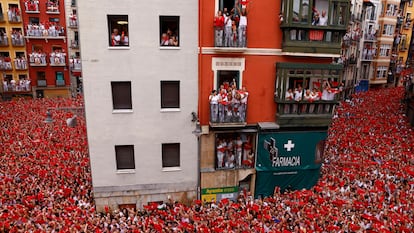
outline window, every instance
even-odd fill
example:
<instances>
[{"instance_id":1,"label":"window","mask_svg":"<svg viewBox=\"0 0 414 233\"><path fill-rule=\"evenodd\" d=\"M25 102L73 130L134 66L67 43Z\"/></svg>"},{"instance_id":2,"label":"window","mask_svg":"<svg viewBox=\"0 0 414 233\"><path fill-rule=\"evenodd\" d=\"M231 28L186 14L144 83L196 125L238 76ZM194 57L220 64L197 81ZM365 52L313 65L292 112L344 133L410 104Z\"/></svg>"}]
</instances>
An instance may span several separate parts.
<instances>
[{"instance_id":1,"label":"window","mask_svg":"<svg viewBox=\"0 0 414 233\"><path fill-rule=\"evenodd\" d=\"M376 77L380 79L381 78L385 78L387 77L387 73L388 67L386 66L378 66L377 69L377 75Z\"/></svg>"},{"instance_id":2,"label":"window","mask_svg":"<svg viewBox=\"0 0 414 233\"><path fill-rule=\"evenodd\" d=\"M255 156L255 150L254 148L256 135L252 133L238 133L228 133L216 134L216 157L216 161L215 165L216 169L222 169L245 168L254 168Z\"/></svg>"},{"instance_id":3,"label":"window","mask_svg":"<svg viewBox=\"0 0 414 233\"><path fill-rule=\"evenodd\" d=\"M178 143L164 143L166 144L162 144L162 167L179 167L180 165L180 144Z\"/></svg>"},{"instance_id":4,"label":"window","mask_svg":"<svg viewBox=\"0 0 414 233\"><path fill-rule=\"evenodd\" d=\"M383 44L381 45L380 46L380 56L384 56L388 57L390 54L391 49L391 45L389 44Z\"/></svg>"},{"instance_id":5,"label":"window","mask_svg":"<svg viewBox=\"0 0 414 233\"><path fill-rule=\"evenodd\" d=\"M117 170L130 169L135 169L134 152L134 146L132 145L117 145L116 147L115 145L116 161Z\"/></svg>"},{"instance_id":6,"label":"window","mask_svg":"<svg viewBox=\"0 0 414 233\"><path fill-rule=\"evenodd\" d=\"M128 21L128 15L107 15L108 23L108 38L109 46L113 47L120 46L129 46Z\"/></svg>"},{"instance_id":7,"label":"window","mask_svg":"<svg viewBox=\"0 0 414 233\"><path fill-rule=\"evenodd\" d=\"M160 16L160 46L180 46L179 41L179 16Z\"/></svg>"},{"instance_id":8,"label":"window","mask_svg":"<svg viewBox=\"0 0 414 233\"><path fill-rule=\"evenodd\" d=\"M180 106L180 82L178 81L161 81L161 108L179 108Z\"/></svg>"},{"instance_id":9,"label":"window","mask_svg":"<svg viewBox=\"0 0 414 233\"><path fill-rule=\"evenodd\" d=\"M29 17L29 20L30 24L37 24L38 26L39 22L39 18L37 17Z\"/></svg>"},{"instance_id":10,"label":"window","mask_svg":"<svg viewBox=\"0 0 414 233\"><path fill-rule=\"evenodd\" d=\"M383 35L392 36L394 33L394 27L395 27L394 25L384 24L383 33Z\"/></svg>"},{"instance_id":11,"label":"window","mask_svg":"<svg viewBox=\"0 0 414 233\"><path fill-rule=\"evenodd\" d=\"M37 85L40 87L46 87L47 85L45 72L41 71L40 71L36 73L37 81Z\"/></svg>"},{"instance_id":12,"label":"window","mask_svg":"<svg viewBox=\"0 0 414 233\"><path fill-rule=\"evenodd\" d=\"M117 110L124 109L132 109L131 85L131 82L127 81L123 82L111 82L112 91L113 109Z\"/></svg>"}]
</instances>

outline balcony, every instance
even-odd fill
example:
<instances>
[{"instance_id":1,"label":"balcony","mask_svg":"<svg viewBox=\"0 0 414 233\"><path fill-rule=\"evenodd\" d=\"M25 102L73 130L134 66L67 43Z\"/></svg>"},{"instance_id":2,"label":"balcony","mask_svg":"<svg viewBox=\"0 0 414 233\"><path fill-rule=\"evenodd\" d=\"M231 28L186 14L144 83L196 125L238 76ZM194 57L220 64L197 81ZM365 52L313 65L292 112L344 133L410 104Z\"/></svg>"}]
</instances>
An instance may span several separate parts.
<instances>
[{"instance_id":1,"label":"balcony","mask_svg":"<svg viewBox=\"0 0 414 233\"><path fill-rule=\"evenodd\" d=\"M70 48L75 49L79 49L79 41L77 40L71 40L70 47Z\"/></svg>"},{"instance_id":2,"label":"balcony","mask_svg":"<svg viewBox=\"0 0 414 233\"><path fill-rule=\"evenodd\" d=\"M30 54L29 55L29 60L30 66L34 67L41 66L39 67L47 66L46 58L46 54L44 53L38 52L34 52Z\"/></svg>"},{"instance_id":3,"label":"balcony","mask_svg":"<svg viewBox=\"0 0 414 233\"><path fill-rule=\"evenodd\" d=\"M65 66L66 64L66 53L58 52L52 52L50 56L50 66Z\"/></svg>"},{"instance_id":4,"label":"balcony","mask_svg":"<svg viewBox=\"0 0 414 233\"><path fill-rule=\"evenodd\" d=\"M37 80L37 86L40 87L47 87L47 84L46 80Z\"/></svg>"},{"instance_id":5,"label":"balcony","mask_svg":"<svg viewBox=\"0 0 414 233\"><path fill-rule=\"evenodd\" d=\"M17 8L11 8L13 9L9 9L8 20L11 23L21 23L22 21L19 9Z\"/></svg>"},{"instance_id":6,"label":"balcony","mask_svg":"<svg viewBox=\"0 0 414 233\"><path fill-rule=\"evenodd\" d=\"M12 34L12 45L16 47L21 47L25 45L25 41L22 35L18 34Z\"/></svg>"},{"instance_id":7,"label":"balcony","mask_svg":"<svg viewBox=\"0 0 414 233\"><path fill-rule=\"evenodd\" d=\"M5 35L3 36L1 36L0 39L0 45L1 47L5 47L9 46L8 39L9 38Z\"/></svg>"},{"instance_id":8,"label":"balcony","mask_svg":"<svg viewBox=\"0 0 414 233\"><path fill-rule=\"evenodd\" d=\"M65 80L61 79L63 80L58 79L57 81L56 79L56 86L62 87L60 86L65 86Z\"/></svg>"},{"instance_id":9,"label":"balcony","mask_svg":"<svg viewBox=\"0 0 414 233\"><path fill-rule=\"evenodd\" d=\"M13 70L11 61L10 57L1 57L0 60L0 70L5 71L9 71Z\"/></svg>"},{"instance_id":10,"label":"balcony","mask_svg":"<svg viewBox=\"0 0 414 233\"><path fill-rule=\"evenodd\" d=\"M277 101L277 124L285 126L295 126L299 125L314 126L314 127L321 126L327 126L329 125L333 115L335 107L339 102L334 100L332 101L315 101L311 102L307 101L301 101L297 102L293 101Z\"/></svg>"},{"instance_id":11,"label":"balcony","mask_svg":"<svg viewBox=\"0 0 414 233\"><path fill-rule=\"evenodd\" d=\"M82 70L81 60L77 58L73 58L75 59L70 59L70 68L72 71L73 72L77 72Z\"/></svg>"},{"instance_id":12,"label":"balcony","mask_svg":"<svg viewBox=\"0 0 414 233\"><path fill-rule=\"evenodd\" d=\"M364 33L364 40L367 41L377 41L376 32L376 31L374 32L368 32Z\"/></svg>"},{"instance_id":13,"label":"balcony","mask_svg":"<svg viewBox=\"0 0 414 233\"><path fill-rule=\"evenodd\" d=\"M61 13L59 11L59 1L55 0L56 1L50 1L50 0L46 2L46 13L49 14L57 14Z\"/></svg>"},{"instance_id":14,"label":"balcony","mask_svg":"<svg viewBox=\"0 0 414 233\"><path fill-rule=\"evenodd\" d=\"M59 25L55 24L52 24L46 27L46 26L41 24L37 25L33 24L29 24L27 27L26 32L26 38L29 39L45 39L46 41L49 39L62 39L66 41L64 28Z\"/></svg>"},{"instance_id":15,"label":"balcony","mask_svg":"<svg viewBox=\"0 0 414 233\"><path fill-rule=\"evenodd\" d=\"M242 126L246 125L247 104L237 104L226 102L227 103L210 104L210 125L213 127L223 127Z\"/></svg>"},{"instance_id":16,"label":"balcony","mask_svg":"<svg viewBox=\"0 0 414 233\"><path fill-rule=\"evenodd\" d=\"M0 21L1 23L5 22L5 18L3 13L0 13Z\"/></svg>"},{"instance_id":17,"label":"balcony","mask_svg":"<svg viewBox=\"0 0 414 233\"><path fill-rule=\"evenodd\" d=\"M14 93L15 94L20 94L30 92L31 90L30 80L28 79L22 79L17 82L16 80L7 81L7 83L4 83L4 92L8 92L8 94Z\"/></svg>"},{"instance_id":18,"label":"balcony","mask_svg":"<svg viewBox=\"0 0 414 233\"><path fill-rule=\"evenodd\" d=\"M361 61L374 61L372 60L376 59L376 49L374 48L364 48L362 51Z\"/></svg>"},{"instance_id":19,"label":"balcony","mask_svg":"<svg viewBox=\"0 0 414 233\"><path fill-rule=\"evenodd\" d=\"M77 16L75 15L70 15L69 18L69 28L76 28L78 27L78 23Z\"/></svg>"},{"instance_id":20,"label":"balcony","mask_svg":"<svg viewBox=\"0 0 414 233\"><path fill-rule=\"evenodd\" d=\"M39 9L39 5L38 1L37 3L33 1L25 1L25 12L29 14L33 14L40 13Z\"/></svg>"},{"instance_id":21,"label":"balcony","mask_svg":"<svg viewBox=\"0 0 414 233\"><path fill-rule=\"evenodd\" d=\"M17 70L27 70L28 68L27 64L27 60L23 58L16 58L18 59L14 59L14 63L16 71Z\"/></svg>"},{"instance_id":22,"label":"balcony","mask_svg":"<svg viewBox=\"0 0 414 233\"><path fill-rule=\"evenodd\" d=\"M343 71L343 64L325 64L303 63L276 63L276 73L277 71L275 95L274 99L277 106L276 119L276 123L283 127L310 127L329 126L331 120L335 105L339 103L340 98L342 97L341 93L343 89L342 81Z\"/></svg>"}]
</instances>

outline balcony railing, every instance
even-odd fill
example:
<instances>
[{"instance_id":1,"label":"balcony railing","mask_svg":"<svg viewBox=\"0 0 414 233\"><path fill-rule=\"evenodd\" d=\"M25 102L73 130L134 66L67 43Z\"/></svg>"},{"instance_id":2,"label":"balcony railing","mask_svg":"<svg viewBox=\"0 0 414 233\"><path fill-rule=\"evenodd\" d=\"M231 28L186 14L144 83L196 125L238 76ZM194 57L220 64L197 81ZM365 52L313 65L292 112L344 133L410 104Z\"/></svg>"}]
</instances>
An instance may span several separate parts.
<instances>
[{"instance_id":1,"label":"balcony railing","mask_svg":"<svg viewBox=\"0 0 414 233\"><path fill-rule=\"evenodd\" d=\"M215 41L214 45L215 47L228 49L235 48L246 48L247 46L247 38L246 27L240 27L234 30L233 31L231 27L216 27L218 26L214 27L214 41Z\"/></svg>"},{"instance_id":2,"label":"balcony railing","mask_svg":"<svg viewBox=\"0 0 414 233\"><path fill-rule=\"evenodd\" d=\"M34 53L29 54L29 60L30 66L45 66L47 65L46 58L46 54L44 53L32 52Z\"/></svg>"},{"instance_id":3,"label":"balcony railing","mask_svg":"<svg viewBox=\"0 0 414 233\"><path fill-rule=\"evenodd\" d=\"M12 64L10 58L8 57L4 58L3 60L3 57L1 61L0 59L0 70L12 70L13 68L12 69Z\"/></svg>"},{"instance_id":4,"label":"balcony railing","mask_svg":"<svg viewBox=\"0 0 414 233\"><path fill-rule=\"evenodd\" d=\"M27 60L22 58L18 58L14 60L15 69L18 70L26 70L28 68L27 64Z\"/></svg>"},{"instance_id":5,"label":"balcony railing","mask_svg":"<svg viewBox=\"0 0 414 233\"><path fill-rule=\"evenodd\" d=\"M25 1L25 9L26 13L39 13L39 3L33 2L35 1L29 0L31 1Z\"/></svg>"},{"instance_id":6,"label":"balcony railing","mask_svg":"<svg viewBox=\"0 0 414 233\"><path fill-rule=\"evenodd\" d=\"M371 61L375 59L376 57L376 50L375 48L371 49L365 48L362 50L362 55L361 60L364 61Z\"/></svg>"},{"instance_id":7,"label":"balcony railing","mask_svg":"<svg viewBox=\"0 0 414 233\"><path fill-rule=\"evenodd\" d=\"M25 45L25 41L23 37L23 36L15 34L12 34L12 45L15 46L23 46Z\"/></svg>"},{"instance_id":8,"label":"balcony railing","mask_svg":"<svg viewBox=\"0 0 414 233\"><path fill-rule=\"evenodd\" d=\"M65 80L56 80L56 86L65 86Z\"/></svg>"},{"instance_id":9,"label":"balcony railing","mask_svg":"<svg viewBox=\"0 0 414 233\"><path fill-rule=\"evenodd\" d=\"M46 80L37 80L37 86L40 87L47 87L47 84Z\"/></svg>"},{"instance_id":10,"label":"balcony railing","mask_svg":"<svg viewBox=\"0 0 414 233\"><path fill-rule=\"evenodd\" d=\"M69 20L69 27L73 28L77 28L78 26L77 16L75 15L70 15Z\"/></svg>"},{"instance_id":11,"label":"balcony railing","mask_svg":"<svg viewBox=\"0 0 414 233\"><path fill-rule=\"evenodd\" d=\"M46 4L46 13L53 14L57 14L61 13L59 11L59 2L57 1L47 1Z\"/></svg>"},{"instance_id":12,"label":"balcony railing","mask_svg":"<svg viewBox=\"0 0 414 233\"><path fill-rule=\"evenodd\" d=\"M70 68L75 71L79 71L82 70L81 60L77 58L73 58L75 59L70 59Z\"/></svg>"},{"instance_id":13,"label":"balcony railing","mask_svg":"<svg viewBox=\"0 0 414 233\"><path fill-rule=\"evenodd\" d=\"M40 24L40 25L29 24L27 27L26 31L26 35L29 37L42 37L47 38L60 37L64 37L65 35L65 33L64 28L58 25L50 25L47 29L44 25Z\"/></svg>"},{"instance_id":14,"label":"balcony railing","mask_svg":"<svg viewBox=\"0 0 414 233\"><path fill-rule=\"evenodd\" d=\"M79 41L77 40L71 40L70 47L73 49L78 49L79 47Z\"/></svg>"},{"instance_id":15,"label":"balcony railing","mask_svg":"<svg viewBox=\"0 0 414 233\"><path fill-rule=\"evenodd\" d=\"M329 125L336 106L338 102L334 100L332 101L315 101L311 102L307 101L301 101L297 102L293 101L277 101L277 121L279 125L290 126L297 126L301 125L312 126L327 126Z\"/></svg>"},{"instance_id":16,"label":"balcony railing","mask_svg":"<svg viewBox=\"0 0 414 233\"><path fill-rule=\"evenodd\" d=\"M9 22L14 23L18 23L22 22L20 12L18 8L11 8L13 9L9 9L8 18Z\"/></svg>"},{"instance_id":17,"label":"balcony railing","mask_svg":"<svg viewBox=\"0 0 414 233\"><path fill-rule=\"evenodd\" d=\"M56 52L58 53L52 52L50 56L50 65L53 66L65 66L66 64L66 54L61 52Z\"/></svg>"},{"instance_id":18,"label":"balcony railing","mask_svg":"<svg viewBox=\"0 0 414 233\"><path fill-rule=\"evenodd\" d=\"M241 124L246 123L247 109L247 104L235 103L220 103L218 104L210 104L210 123L227 124Z\"/></svg>"},{"instance_id":19,"label":"balcony railing","mask_svg":"<svg viewBox=\"0 0 414 233\"><path fill-rule=\"evenodd\" d=\"M8 40L8 38L5 34L4 36L0 36L0 46L3 46L4 47L9 45Z\"/></svg>"},{"instance_id":20,"label":"balcony railing","mask_svg":"<svg viewBox=\"0 0 414 233\"><path fill-rule=\"evenodd\" d=\"M377 32L367 32L365 33L364 34L364 40L375 41L377 40L376 33Z\"/></svg>"}]
</instances>

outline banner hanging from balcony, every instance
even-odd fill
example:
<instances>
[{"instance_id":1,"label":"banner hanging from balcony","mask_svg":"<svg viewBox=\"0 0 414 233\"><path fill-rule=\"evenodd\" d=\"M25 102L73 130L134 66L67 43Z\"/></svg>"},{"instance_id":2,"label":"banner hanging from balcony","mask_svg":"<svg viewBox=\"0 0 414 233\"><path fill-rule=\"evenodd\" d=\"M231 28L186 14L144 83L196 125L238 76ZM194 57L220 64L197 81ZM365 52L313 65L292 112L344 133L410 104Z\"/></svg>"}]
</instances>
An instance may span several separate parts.
<instances>
[{"instance_id":1,"label":"banner hanging from balcony","mask_svg":"<svg viewBox=\"0 0 414 233\"><path fill-rule=\"evenodd\" d=\"M324 143L327 133L326 131L300 131L294 132L261 133L258 137L257 158L256 166L257 174L255 197L273 195L274 189L277 185L281 190L292 189L300 189L304 188L309 189L316 183L319 177L321 162L323 157Z\"/></svg>"}]
</instances>

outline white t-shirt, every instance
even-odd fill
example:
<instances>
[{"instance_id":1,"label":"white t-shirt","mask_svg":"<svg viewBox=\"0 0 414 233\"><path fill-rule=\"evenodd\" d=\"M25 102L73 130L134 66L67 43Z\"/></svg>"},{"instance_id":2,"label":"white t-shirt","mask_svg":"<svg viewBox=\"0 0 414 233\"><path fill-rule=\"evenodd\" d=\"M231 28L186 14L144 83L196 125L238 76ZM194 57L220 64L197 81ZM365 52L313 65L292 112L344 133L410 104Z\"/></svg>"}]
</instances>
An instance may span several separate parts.
<instances>
[{"instance_id":1,"label":"white t-shirt","mask_svg":"<svg viewBox=\"0 0 414 233\"><path fill-rule=\"evenodd\" d=\"M320 16L318 25L322 26L326 26L327 25L327 21L328 17L326 15L324 16Z\"/></svg>"},{"instance_id":2,"label":"white t-shirt","mask_svg":"<svg viewBox=\"0 0 414 233\"><path fill-rule=\"evenodd\" d=\"M247 26L247 17L242 15L240 15L239 26Z\"/></svg>"}]
</instances>

